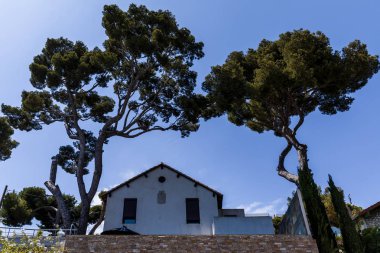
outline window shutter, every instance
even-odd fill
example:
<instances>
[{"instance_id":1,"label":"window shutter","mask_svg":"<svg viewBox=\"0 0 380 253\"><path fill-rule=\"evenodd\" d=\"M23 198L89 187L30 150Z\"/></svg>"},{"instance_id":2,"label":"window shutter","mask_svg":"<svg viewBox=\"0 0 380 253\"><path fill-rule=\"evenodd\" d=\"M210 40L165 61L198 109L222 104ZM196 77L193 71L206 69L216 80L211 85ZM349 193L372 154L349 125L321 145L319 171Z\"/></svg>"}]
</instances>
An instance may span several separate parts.
<instances>
[{"instance_id":1,"label":"window shutter","mask_svg":"<svg viewBox=\"0 0 380 253\"><path fill-rule=\"evenodd\" d=\"M124 200L123 220L123 224L135 224L136 222L136 217L137 203L137 199L135 198L126 198Z\"/></svg>"},{"instance_id":2,"label":"window shutter","mask_svg":"<svg viewBox=\"0 0 380 253\"><path fill-rule=\"evenodd\" d=\"M199 199L197 198L187 198L186 201L186 215L187 223L200 223L200 219L199 204Z\"/></svg>"}]
</instances>

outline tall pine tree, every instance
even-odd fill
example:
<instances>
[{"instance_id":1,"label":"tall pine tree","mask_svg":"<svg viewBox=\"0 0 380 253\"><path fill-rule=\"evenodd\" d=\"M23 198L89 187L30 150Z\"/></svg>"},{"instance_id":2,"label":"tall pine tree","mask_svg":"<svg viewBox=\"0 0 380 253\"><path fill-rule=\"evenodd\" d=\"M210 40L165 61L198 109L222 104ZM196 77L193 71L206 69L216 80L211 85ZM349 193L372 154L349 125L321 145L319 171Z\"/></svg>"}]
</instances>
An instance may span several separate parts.
<instances>
[{"instance_id":1,"label":"tall pine tree","mask_svg":"<svg viewBox=\"0 0 380 253\"><path fill-rule=\"evenodd\" d=\"M329 180L328 182L329 186L329 190L331 194L332 202L336 213L338 217L340 227L343 239L344 248L347 253L362 253L364 252L360 236L358 232L355 227L355 224L350 215L344 200L344 195L343 191L338 189L335 185L331 175L329 175Z\"/></svg>"},{"instance_id":2,"label":"tall pine tree","mask_svg":"<svg viewBox=\"0 0 380 253\"><path fill-rule=\"evenodd\" d=\"M333 233L330 226L327 215L326 210L321 200L317 186L313 179L313 175L310 169L306 167L306 169L298 171L299 181L299 185L303 198L305 205L307 216L309 221L313 236L317 243L318 247L320 253L329 253L338 252L338 249L334 234Z\"/></svg>"}]
</instances>

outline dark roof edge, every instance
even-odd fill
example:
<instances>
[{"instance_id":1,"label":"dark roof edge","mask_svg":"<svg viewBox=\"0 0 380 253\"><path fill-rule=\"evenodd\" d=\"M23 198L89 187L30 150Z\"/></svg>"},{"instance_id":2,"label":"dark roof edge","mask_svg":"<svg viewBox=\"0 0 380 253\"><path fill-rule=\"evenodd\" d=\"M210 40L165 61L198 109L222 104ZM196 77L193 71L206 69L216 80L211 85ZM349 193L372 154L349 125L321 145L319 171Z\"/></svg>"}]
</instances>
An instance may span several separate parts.
<instances>
[{"instance_id":1,"label":"dark roof edge","mask_svg":"<svg viewBox=\"0 0 380 253\"><path fill-rule=\"evenodd\" d=\"M380 207L380 201L376 203L363 210L357 215L355 215L357 216L353 218L356 219L363 216L364 215L373 210L379 207Z\"/></svg>"},{"instance_id":2,"label":"dark roof edge","mask_svg":"<svg viewBox=\"0 0 380 253\"><path fill-rule=\"evenodd\" d=\"M107 191L103 192L104 193L98 196L101 198L103 198L108 194L128 184L129 184L139 178L151 172L156 169L163 167L161 166L165 167L170 170L191 181L192 181L198 185L216 194L220 197L223 197L223 194L194 179L187 175L181 172L166 164L161 162L161 163L145 171L118 185L114 187Z\"/></svg>"}]
</instances>

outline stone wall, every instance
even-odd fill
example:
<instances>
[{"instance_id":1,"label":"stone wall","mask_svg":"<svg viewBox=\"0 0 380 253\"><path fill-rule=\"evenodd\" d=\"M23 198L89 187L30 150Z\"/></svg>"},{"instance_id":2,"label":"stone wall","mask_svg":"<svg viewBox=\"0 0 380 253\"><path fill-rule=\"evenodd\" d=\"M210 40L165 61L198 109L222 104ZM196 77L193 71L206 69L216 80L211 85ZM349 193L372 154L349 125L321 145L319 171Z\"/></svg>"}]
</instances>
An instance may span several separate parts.
<instances>
[{"instance_id":1,"label":"stone wall","mask_svg":"<svg viewBox=\"0 0 380 253\"><path fill-rule=\"evenodd\" d=\"M365 222L368 228L369 227L380 227L380 208L378 208L372 211L368 214L364 216Z\"/></svg>"},{"instance_id":2,"label":"stone wall","mask_svg":"<svg viewBox=\"0 0 380 253\"><path fill-rule=\"evenodd\" d=\"M273 235L230 235L208 236L154 236L150 235L138 236L69 236L66 238L65 249L65 253L97 253L142 252L150 253L163 252L194 253L209 252L239 252L246 253L250 252L265 253L306 253L318 253L317 247L315 242L311 237L305 236Z\"/></svg>"}]
</instances>

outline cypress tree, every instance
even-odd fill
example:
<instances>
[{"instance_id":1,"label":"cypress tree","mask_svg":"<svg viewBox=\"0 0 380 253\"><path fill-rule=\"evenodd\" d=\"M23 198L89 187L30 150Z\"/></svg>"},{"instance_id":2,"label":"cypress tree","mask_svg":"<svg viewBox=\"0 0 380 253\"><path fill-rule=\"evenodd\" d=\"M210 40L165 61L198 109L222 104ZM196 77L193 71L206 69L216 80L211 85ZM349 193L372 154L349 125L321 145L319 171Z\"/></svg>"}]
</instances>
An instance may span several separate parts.
<instances>
[{"instance_id":1,"label":"cypress tree","mask_svg":"<svg viewBox=\"0 0 380 253\"><path fill-rule=\"evenodd\" d=\"M356 229L355 224L350 215L347 209L344 199L344 195L343 191L338 189L335 185L331 175L329 175L329 180L328 182L329 186L329 190L331 194L332 202L339 221L341 231L343 239L344 248L347 253L362 253L364 252L360 236Z\"/></svg>"},{"instance_id":2,"label":"cypress tree","mask_svg":"<svg viewBox=\"0 0 380 253\"><path fill-rule=\"evenodd\" d=\"M327 215L326 210L323 204L316 184L313 179L313 174L309 168L305 168L304 170L298 170L299 178L299 185L303 198L307 215L310 225L312 234L317 243L318 249L320 253L331 253L338 252L338 249L334 234L329 223Z\"/></svg>"}]
</instances>

